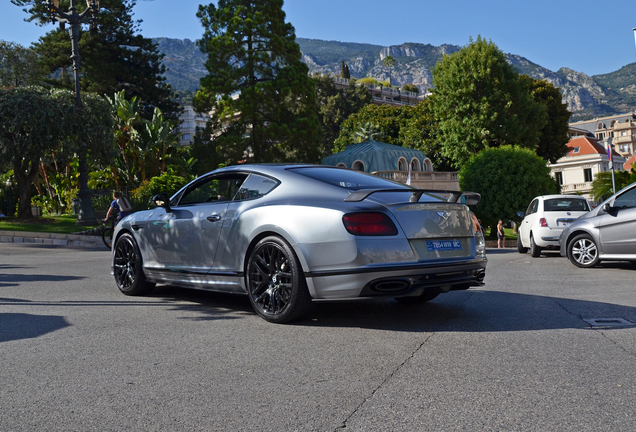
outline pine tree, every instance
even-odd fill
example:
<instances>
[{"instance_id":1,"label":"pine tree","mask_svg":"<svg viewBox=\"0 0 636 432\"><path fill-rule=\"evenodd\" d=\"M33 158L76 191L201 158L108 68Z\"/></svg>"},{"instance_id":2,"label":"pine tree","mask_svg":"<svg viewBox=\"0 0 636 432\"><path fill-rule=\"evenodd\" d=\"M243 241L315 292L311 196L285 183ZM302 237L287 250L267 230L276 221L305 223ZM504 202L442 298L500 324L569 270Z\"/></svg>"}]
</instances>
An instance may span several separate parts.
<instances>
[{"instance_id":1,"label":"pine tree","mask_svg":"<svg viewBox=\"0 0 636 432\"><path fill-rule=\"evenodd\" d=\"M81 84L82 90L93 92L111 97L122 90L126 90L126 98L139 97L145 118L151 119L155 107L159 107L166 117L174 118L178 117L178 105L175 101L175 96L163 77L166 68L160 63L163 57L151 39L145 38L138 33L139 21L133 20L132 10L136 3L134 0L101 0L96 25L92 27L90 32L84 31L80 34L79 49L81 58L80 62ZM58 87L73 88L73 83L69 71L72 65L71 56L71 44L67 26L61 24L45 35L35 44L35 48L49 73L54 77L48 82ZM47 15L43 2L35 0L10 0L15 4L24 7L24 11L30 15L29 20L43 25L47 23ZM68 10L69 4L68 0L61 0L60 10ZM75 6L80 10L86 7L85 3L77 1Z\"/></svg>"},{"instance_id":2,"label":"pine tree","mask_svg":"<svg viewBox=\"0 0 636 432\"><path fill-rule=\"evenodd\" d=\"M207 132L213 138L213 142L203 143L223 161L230 164L246 159L256 162L295 161L318 162L320 157L319 147L320 127L316 112L315 90L306 65L301 62L301 54L292 24L286 23L281 0L219 0L217 5L200 6L197 14L205 29L203 37L199 42L202 51L208 56L205 66L209 74L201 79L201 87L195 98L195 105L198 111L213 111Z\"/></svg>"}]
</instances>

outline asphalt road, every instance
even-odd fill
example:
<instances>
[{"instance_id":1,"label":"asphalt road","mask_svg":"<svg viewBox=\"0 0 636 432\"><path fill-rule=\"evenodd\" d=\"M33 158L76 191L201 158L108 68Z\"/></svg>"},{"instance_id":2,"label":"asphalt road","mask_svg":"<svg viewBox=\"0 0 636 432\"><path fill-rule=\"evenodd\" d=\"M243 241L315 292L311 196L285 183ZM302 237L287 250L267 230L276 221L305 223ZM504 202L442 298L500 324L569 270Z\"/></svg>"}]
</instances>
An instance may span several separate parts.
<instances>
[{"instance_id":1,"label":"asphalt road","mask_svg":"<svg viewBox=\"0 0 636 432\"><path fill-rule=\"evenodd\" d=\"M425 305L407 306L388 300L315 305L307 320L291 325L272 325L253 314L247 298L159 286L150 297L134 298L120 295L109 273L109 253L104 250L72 249L52 246L3 243L0 248L0 431L338 431L636 431L636 268L627 263L610 263L594 269L579 269L557 255L535 259L512 250L490 250L485 288L446 294Z\"/></svg>"}]
</instances>

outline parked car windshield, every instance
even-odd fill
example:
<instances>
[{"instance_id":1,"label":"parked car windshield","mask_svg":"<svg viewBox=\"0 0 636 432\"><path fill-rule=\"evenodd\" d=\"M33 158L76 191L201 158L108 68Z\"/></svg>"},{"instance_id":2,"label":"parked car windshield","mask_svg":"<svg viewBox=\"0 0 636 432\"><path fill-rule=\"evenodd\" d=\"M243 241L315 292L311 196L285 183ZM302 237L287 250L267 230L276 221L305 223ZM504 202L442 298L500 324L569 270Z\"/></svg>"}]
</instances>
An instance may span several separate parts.
<instances>
[{"instance_id":1,"label":"parked car windshield","mask_svg":"<svg viewBox=\"0 0 636 432\"><path fill-rule=\"evenodd\" d=\"M557 211L589 211L590 209L588 205L587 200L583 199L571 198L556 198L554 199L549 199L545 200L544 205L544 211L548 212Z\"/></svg>"},{"instance_id":2,"label":"parked car windshield","mask_svg":"<svg viewBox=\"0 0 636 432\"><path fill-rule=\"evenodd\" d=\"M361 172L345 169L321 167L310 167L306 168L290 168L296 173L326 183L349 190L370 189L383 189L404 187L407 192L409 187L399 183Z\"/></svg>"}]
</instances>

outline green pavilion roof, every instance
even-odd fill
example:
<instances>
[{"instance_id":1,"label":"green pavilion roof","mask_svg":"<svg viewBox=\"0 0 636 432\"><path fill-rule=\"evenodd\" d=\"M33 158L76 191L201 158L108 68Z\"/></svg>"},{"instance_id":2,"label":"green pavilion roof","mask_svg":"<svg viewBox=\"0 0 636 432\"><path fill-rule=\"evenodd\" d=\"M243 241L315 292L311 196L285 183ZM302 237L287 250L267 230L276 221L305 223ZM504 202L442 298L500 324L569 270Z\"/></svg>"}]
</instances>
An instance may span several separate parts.
<instances>
[{"instance_id":1,"label":"green pavilion roof","mask_svg":"<svg viewBox=\"0 0 636 432\"><path fill-rule=\"evenodd\" d=\"M343 163L350 169L355 161L359 161L364 162L365 172L386 171L398 170L398 161L403 156L409 164L414 157L419 160L421 167L424 164L425 154L421 151L395 145L372 140L350 145L343 151L333 155L325 157L322 161L323 165L337 166L339 163Z\"/></svg>"}]
</instances>

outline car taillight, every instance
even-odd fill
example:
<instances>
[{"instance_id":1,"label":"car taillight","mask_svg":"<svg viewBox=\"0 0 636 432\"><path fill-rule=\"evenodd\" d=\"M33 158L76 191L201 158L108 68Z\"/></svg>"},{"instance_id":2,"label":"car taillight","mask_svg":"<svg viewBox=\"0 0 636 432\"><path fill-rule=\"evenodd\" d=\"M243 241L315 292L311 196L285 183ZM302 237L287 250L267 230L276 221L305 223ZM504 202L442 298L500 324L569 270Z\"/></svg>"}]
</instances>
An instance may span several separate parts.
<instances>
[{"instance_id":1,"label":"car taillight","mask_svg":"<svg viewBox=\"0 0 636 432\"><path fill-rule=\"evenodd\" d=\"M547 222L545 218L540 218L539 223L540 221L540 226L543 227L548 227L548 226Z\"/></svg>"},{"instance_id":2,"label":"car taillight","mask_svg":"<svg viewBox=\"0 0 636 432\"><path fill-rule=\"evenodd\" d=\"M351 213L343 215L343 222L345 227L350 234L362 236L390 236L398 234L398 230L392 220L386 215L382 213Z\"/></svg>"}]
</instances>

